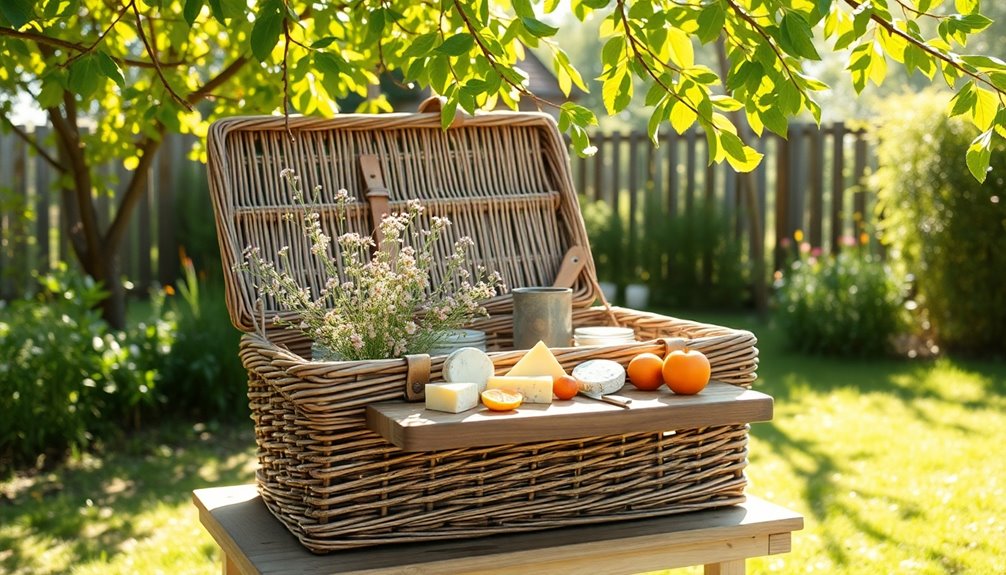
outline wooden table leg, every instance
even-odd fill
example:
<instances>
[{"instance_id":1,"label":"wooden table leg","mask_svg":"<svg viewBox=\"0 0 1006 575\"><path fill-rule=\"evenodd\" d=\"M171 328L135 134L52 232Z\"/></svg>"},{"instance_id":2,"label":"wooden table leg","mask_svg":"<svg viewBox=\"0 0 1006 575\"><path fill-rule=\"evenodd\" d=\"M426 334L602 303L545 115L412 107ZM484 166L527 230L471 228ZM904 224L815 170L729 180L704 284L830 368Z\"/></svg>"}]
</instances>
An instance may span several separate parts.
<instances>
[{"instance_id":1,"label":"wooden table leg","mask_svg":"<svg viewBox=\"0 0 1006 575\"><path fill-rule=\"evenodd\" d=\"M229 558L225 552L221 548L222 564L222 575L241 575L241 572L237 564Z\"/></svg>"},{"instance_id":2,"label":"wooden table leg","mask_svg":"<svg viewBox=\"0 0 1006 575\"><path fill-rule=\"evenodd\" d=\"M744 558L739 560L734 560L721 562L713 564L706 564L704 567L704 575L745 575L745 562Z\"/></svg>"}]
</instances>

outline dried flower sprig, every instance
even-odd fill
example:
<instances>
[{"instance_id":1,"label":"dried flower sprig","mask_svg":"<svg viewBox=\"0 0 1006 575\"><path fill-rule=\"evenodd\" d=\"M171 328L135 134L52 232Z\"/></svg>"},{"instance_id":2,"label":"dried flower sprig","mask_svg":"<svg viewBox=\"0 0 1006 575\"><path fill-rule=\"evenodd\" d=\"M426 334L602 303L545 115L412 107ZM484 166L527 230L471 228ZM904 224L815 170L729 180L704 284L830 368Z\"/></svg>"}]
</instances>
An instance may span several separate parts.
<instances>
[{"instance_id":1,"label":"dried flower sprig","mask_svg":"<svg viewBox=\"0 0 1006 575\"><path fill-rule=\"evenodd\" d=\"M263 257L258 247L249 246L244 253L244 261L234 267L253 276L260 293L273 297L280 306L296 313L297 321L277 320L290 328L301 330L314 341L346 360L373 359L402 356L407 353L425 353L438 343L445 331L457 328L486 313L480 302L495 296L502 283L501 275L479 266L473 274L466 264L469 249L475 244L468 236L456 241L437 285L431 284L438 243L451 223L447 218L431 215L429 229L420 229L417 220L425 209L418 201L409 201L406 211L385 216L380 224L383 241L378 248L372 238L355 232L343 232L336 238L341 258L341 275L339 262L332 254L332 240L323 228L320 214L315 207L321 195L321 187L316 187L311 198L306 198L299 177L292 169L284 169L280 174L290 188L294 202L300 209L311 254L320 262L326 280L317 295L299 285L289 271L291 264L288 246L278 251L281 269ZM345 223L347 206L353 200L344 189L334 195L338 228Z\"/></svg>"}]
</instances>

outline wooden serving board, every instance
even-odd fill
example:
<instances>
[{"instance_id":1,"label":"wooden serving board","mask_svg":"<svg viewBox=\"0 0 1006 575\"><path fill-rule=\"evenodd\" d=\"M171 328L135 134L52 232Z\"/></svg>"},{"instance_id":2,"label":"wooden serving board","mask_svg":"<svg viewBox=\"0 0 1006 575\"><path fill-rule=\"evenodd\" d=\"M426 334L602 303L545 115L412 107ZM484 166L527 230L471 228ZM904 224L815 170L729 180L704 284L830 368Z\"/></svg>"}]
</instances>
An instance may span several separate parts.
<instances>
[{"instance_id":1,"label":"wooden serving board","mask_svg":"<svg viewBox=\"0 0 1006 575\"><path fill-rule=\"evenodd\" d=\"M420 403L391 402L368 405L366 413L367 427L404 451L428 451L629 434L746 423L772 420L773 400L769 395L713 380L701 393L693 396L676 395L664 388L653 392L640 391L627 384L617 395L633 399L630 406L625 408L579 396L571 400L554 400L552 404L526 404L511 412L493 412L481 405L465 412L456 414L428 410Z\"/></svg>"}]
</instances>

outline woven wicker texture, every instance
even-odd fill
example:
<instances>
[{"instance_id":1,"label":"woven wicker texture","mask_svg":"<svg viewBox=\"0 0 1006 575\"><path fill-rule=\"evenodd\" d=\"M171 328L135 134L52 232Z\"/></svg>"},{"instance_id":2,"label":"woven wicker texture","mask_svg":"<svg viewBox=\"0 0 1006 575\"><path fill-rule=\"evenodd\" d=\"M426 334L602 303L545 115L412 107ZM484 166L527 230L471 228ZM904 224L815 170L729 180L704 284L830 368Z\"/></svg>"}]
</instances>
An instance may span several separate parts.
<instances>
[{"instance_id":1,"label":"woven wicker texture","mask_svg":"<svg viewBox=\"0 0 1006 575\"><path fill-rule=\"evenodd\" d=\"M673 513L732 504L743 501L748 426L740 425L434 452L403 452L366 428L363 414L368 403L403 399L408 365L405 359L340 362L310 362L310 343L296 332L257 328L279 311L269 300L256 312L254 287L241 274L227 273L227 297L233 323L246 332L239 353L249 375L249 395L258 443L260 492L271 511L312 551L323 552L363 545L466 537ZM282 218L293 207L278 172L293 167L309 187L344 188L360 201L348 221L358 232L371 233L371 221L358 161L361 153L378 156L394 212L409 198L422 199L428 214L447 215L456 234L475 238L477 261L502 274L507 286L552 285L564 253L572 246L588 247L562 141L551 118L536 114L495 113L469 119L444 133L437 114L345 116L332 120L292 117L293 142L287 136L282 118L235 118L214 123L209 137L210 179L225 269L229 271L247 245L258 245L267 258L287 244L305 285L318 286L322 281L299 231L299 223ZM666 353L670 338L682 338L709 357L716 380L747 387L756 379L757 351L752 333L622 308L589 307L600 294L589 259L574 286L574 325L622 325L634 328L638 342L616 346L565 348L552 350L567 370L585 360L602 357L625 364L641 352ZM485 331L497 374L505 373L524 353L512 350L512 320L509 294L489 302L490 316L470 326ZM439 380L444 357L432 357L430 380Z\"/></svg>"}]
</instances>

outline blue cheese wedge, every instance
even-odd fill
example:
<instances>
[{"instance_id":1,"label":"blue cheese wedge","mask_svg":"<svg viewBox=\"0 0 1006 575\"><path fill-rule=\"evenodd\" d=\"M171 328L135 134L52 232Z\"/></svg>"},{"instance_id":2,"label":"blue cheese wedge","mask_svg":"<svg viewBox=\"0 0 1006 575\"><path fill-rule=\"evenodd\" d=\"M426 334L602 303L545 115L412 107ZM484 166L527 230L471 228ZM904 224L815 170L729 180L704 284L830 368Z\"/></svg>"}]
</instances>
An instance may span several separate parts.
<instances>
[{"instance_id":1,"label":"blue cheese wedge","mask_svg":"<svg viewBox=\"0 0 1006 575\"><path fill-rule=\"evenodd\" d=\"M588 395L597 396L615 393L623 387L626 377L626 371L621 365L614 361L602 359L595 359L581 363L574 368L571 375L577 380L579 390Z\"/></svg>"},{"instance_id":2,"label":"blue cheese wedge","mask_svg":"<svg viewBox=\"0 0 1006 575\"><path fill-rule=\"evenodd\" d=\"M488 379L494 375L494 365L490 357L484 351L471 347L464 347L454 351L445 359L442 370L444 380L450 383L457 383L472 382L477 384L479 393L485 390Z\"/></svg>"}]
</instances>

